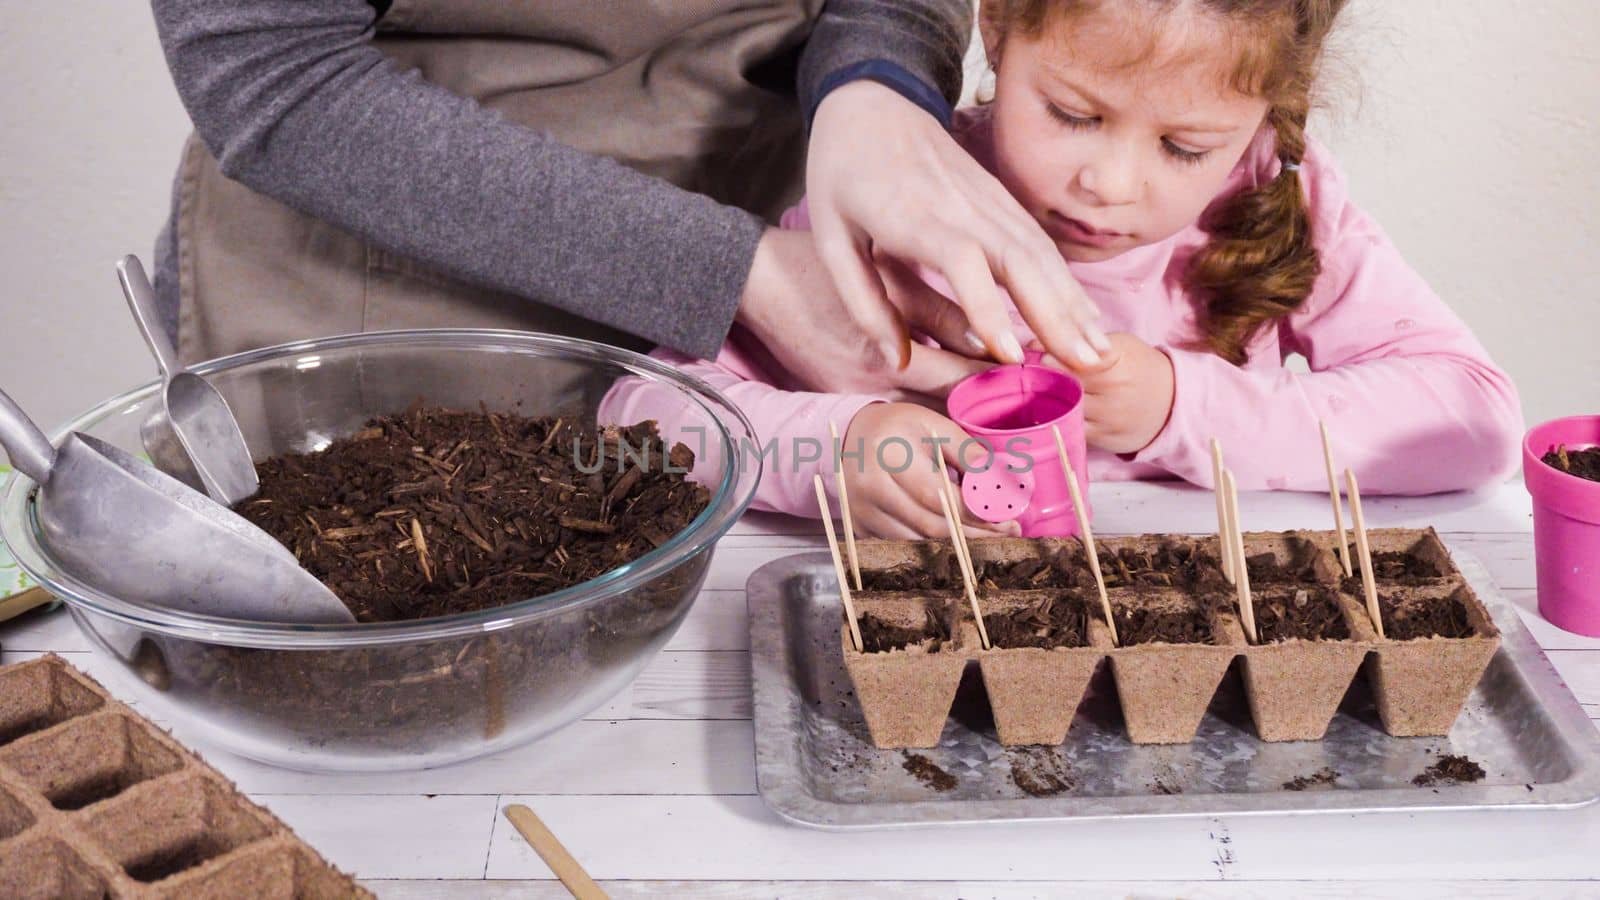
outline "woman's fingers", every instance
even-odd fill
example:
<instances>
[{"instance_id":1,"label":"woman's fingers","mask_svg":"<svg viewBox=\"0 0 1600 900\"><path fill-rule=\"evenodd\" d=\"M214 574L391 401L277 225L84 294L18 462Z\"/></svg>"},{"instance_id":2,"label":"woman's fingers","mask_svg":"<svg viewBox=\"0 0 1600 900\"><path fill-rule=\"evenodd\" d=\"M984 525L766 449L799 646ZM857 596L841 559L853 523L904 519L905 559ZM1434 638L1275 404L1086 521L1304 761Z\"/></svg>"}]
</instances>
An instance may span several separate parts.
<instances>
[{"instance_id":1,"label":"woman's fingers","mask_svg":"<svg viewBox=\"0 0 1600 900\"><path fill-rule=\"evenodd\" d=\"M828 211L819 209L813 211L813 236L819 257L831 278L846 309L879 348L883 358L893 364L894 369L903 369L909 361L910 332L889 299L867 247L844 220Z\"/></svg>"},{"instance_id":2,"label":"woman's fingers","mask_svg":"<svg viewBox=\"0 0 1600 900\"><path fill-rule=\"evenodd\" d=\"M1019 312L1049 353L1080 366L1100 365L1102 353L1110 350L1110 343L1094 320L1097 314L1089 298L1067 269L1058 252L1051 246L1048 260L1014 243L991 254L992 263L1010 290Z\"/></svg>"},{"instance_id":3,"label":"woman's fingers","mask_svg":"<svg viewBox=\"0 0 1600 900\"><path fill-rule=\"evenodd\" d=\"M879 273L893 300L911 330L933 338L945 349L972 357L986 357L988 351L982 340L973 329L964 309L928 285L910 266L890 257L876 258Z\"/></svg>"},{"instance_id":4,"label":"woman's fingers","mask_svg":"<svg viewBox=\"0 0 1600 900\"><path fill-rule=\"evenodd\" d=\"M958 383L968 377L993 367L994 363L965 356L914 342L910 346L910 360L906 368L896 376L895 381L902 388L922 394L943 398Z\"/></svg>"},{"instance_id":5,"label":"woman's fingers","mask_svg":"<svg viewBox=\"0 0 1600 900\"><path fill-rule=\"evenodd\" d=\"M1022 349L1003 301L993 272L982 248L976 244L964 241L956 234L949 234L942 242L946 244L939 268L951 286L974 331L996 359L1003 362L1018 363L1023 359Z\"/></svg>"}]
</instances>

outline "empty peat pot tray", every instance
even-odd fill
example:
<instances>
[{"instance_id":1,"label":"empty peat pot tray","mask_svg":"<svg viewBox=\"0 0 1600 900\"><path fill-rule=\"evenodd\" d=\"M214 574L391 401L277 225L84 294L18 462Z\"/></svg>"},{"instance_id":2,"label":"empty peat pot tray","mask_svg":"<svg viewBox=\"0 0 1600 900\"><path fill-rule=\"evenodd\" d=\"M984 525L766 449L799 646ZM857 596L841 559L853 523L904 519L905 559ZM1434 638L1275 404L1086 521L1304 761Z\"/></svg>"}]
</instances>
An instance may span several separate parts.
<instances>
[{"instance_id":1,"label":"empty peat pot tray","mask_svg":"<svg viewBox=\"0 0 1600 900\"><path fill-rule=\"evenodd\" d=\"M1600 737L1476 559L1451 553L1432 529L1374 529L1369 532L1381 636L1367 611L1360 572L1345 577L1332 532L1253 533L1242 536L1258 639L1248 640L1213 537L1157 535L1101 538L1097 548L1115 631L1108 627L1083 548L1075 539L1000 539L969 542L986 647L949 542L858 542L861 589L851 591L863 645L858 651L844 622L836 572L827 552L790 556L759 569L748 581L759 789L773 810L802 824L838 828L1017 819L1449 808L1575 806L1600 798Z\"/></svg>"},{"instance_id":2,"label":"empty peat pot tray","mask_svg":"<svg viewBox=\"0 0 1600 900\"><path fill-rule=\"evenodd\" d=\"M302 898L369 898L373 895L331 866L269 812L246 799L214 769L61 659L48 656L0 668L0 895L9 898L119 897L152 898L290 896Z\"/></svg>"}]
</instances>

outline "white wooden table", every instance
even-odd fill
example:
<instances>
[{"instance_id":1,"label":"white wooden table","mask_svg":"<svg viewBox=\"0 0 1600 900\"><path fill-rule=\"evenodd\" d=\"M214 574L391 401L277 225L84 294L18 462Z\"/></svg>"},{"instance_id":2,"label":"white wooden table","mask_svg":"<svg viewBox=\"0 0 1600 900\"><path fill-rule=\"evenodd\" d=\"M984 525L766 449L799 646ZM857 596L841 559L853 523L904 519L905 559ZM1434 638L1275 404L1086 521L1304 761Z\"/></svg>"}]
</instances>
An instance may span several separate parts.
<instances>
[{"instance_id":1,"label":"white wooden table","mask_svg":"<svg viewBox=\"0 0 1600 900\"><path fill-rule=\"evenodd\" d=\"M706 588L681 630L631 688L585 720L528 747L450 768L396 775L322 776L278 770L205 747L177 724L173 730L343 869L354 872L383 897L560 897L565 891L498 811L513 801L531 805L602 885L618 896L686 895L819 897L1248 896L1586 895L1600 872L1600 805L1576 811L1255 817L954 827L834 834L787 825L766 809L755 791L744 580L755 568L777 557L821 547L817 523L751 514L719 545ZM1452 544L1482 559L1591 716L1600 718L1600 643L1563 633L1537 617L1529 501L1519 481L1482 493L1411 499L1366 499L1369 527L1434 525ZM1144 484L1106 484L1092 488L1099 533L1214 530L1213 495L1195 489ZM63 614L49 614L0 625L5 663L53 650L93 674L106 668ZM1332 526L1327 496L1259 493L1241 497L1243 524L1253 530Z\"/></svg>"}]
</instances>

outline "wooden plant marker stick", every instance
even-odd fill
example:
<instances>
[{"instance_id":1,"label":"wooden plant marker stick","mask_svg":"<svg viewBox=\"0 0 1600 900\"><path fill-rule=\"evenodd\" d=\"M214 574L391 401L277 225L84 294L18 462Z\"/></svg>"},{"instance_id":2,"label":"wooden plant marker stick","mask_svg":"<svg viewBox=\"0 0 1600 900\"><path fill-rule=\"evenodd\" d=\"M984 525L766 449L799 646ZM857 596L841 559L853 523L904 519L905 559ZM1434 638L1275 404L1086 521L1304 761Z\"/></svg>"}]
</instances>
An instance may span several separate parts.
<instances>
[{"instance_id":1,"label":"wooden plant marker stick","mask_svg":"<svg viewBox=\"0 0 1600 900\"><path fill-rule=\"evenodd\" d=\"M579 900L608 900L609 896L595 882L548 828L529 807L521 804L512 804L505 807L504 814L550 868L572 895Z\"/></svg>"},{"instance_id":2,"label":"wooden plant marker stick","mask_svg":"<svg viewBox=\"0 0 1600 900\"><path fill-rule=\"evenodd\" d=\"M1253 611L1253 600L1245 558L1235 479L1231 471L1224 469L1223 475L1226 494L1230 534L1230 543L1236 575L1235 585L1243 624L1250 643L1259 643Z\"/></svg>"},{"instance_id":3,"label":"wooden plant marker stick","mask_svg":"<svg viewBox=\"0 0 1600 900\"><path fill-rule=\"evenodd\" d=\"M813 477L821 518L824 525L828 545L839 584L841 596L853 646L857 652L863 652L864 647L850 590L833 527L831 512L828 505L821 475L817 474Z\"/></svg>"},{"instance_id":4,"label":"wooden plant marker stick","mask_svg":"<svg viewBox=\"0 0 1600 900\"><path fill-rule=\"evenodd\" d=\"M1059 427L1053 424L1051 428L1074 508L1077 521L1084 544L1113 646L1120 646L1109 598L1100 566L1092 529L1076 474L1070 462Z\"/></svg>"},{"instance_id":5,"label":"wooden plant marker stick","mask_svg":"<svg viewBox=\"0 0 1600 900\"><path fill-rule=\"evenodd\" d=\"M8 620L52 601L55 598L42 587L32 587L18 593L0 599L0 621Z\"/></svg>"},{"instance_id":6,"label":"wooden plant marker stick","mask_svg":"<svg viewBox=\"0 0 1600 900\"><path fill-rule=\"evenodd\" d=\"M1347 577L1354 575L1348 549L1348 541L1344 524L1339 492L1328 431L1325 422L1319 419L1319 427L1332 508L1339 539L1337 548L1338 558Z\"/></svg>"},{"instance_id":7,"label":"wooden plant marker stick","mask_svg":"<svg viewBox=\"0 0 1600 900\"><path fill-rule=\"evenodd\" d=\"M836 484L839 497L851 573L853 577L854 588L858 591L863 590L855 534L848 496L848 491L841 457L835 470ZM829 424L830 434L834 445L842 448L835 423L830 419Z\"/></svg>"},{"instance_id":8,"label":"wooden plant marker stick","mask_svg":"<svg viewBox=\"0 0 1600 900\"><path fill-rule=\"evenodd\" d=\"M1353 470L1346 468L1345 475L1355 534L1367 609L1377 635L1379 639L1384 639L1385 635L1376 588L1369 542L1364 520L1357 479Z\"/></svg>"},{"instance_id":9,"label":"wooden plant marker stick","mask_svg":"<svg viewBox=\"0 0 1600 900\"><path fill-rule=\"evenodd\" d=\"M1235 573L1238 567L1235 561L1235 544L1234 539L1236 524L1232 507L1227 498L1228 473L1225 468L1218 476L1217 486L1217 495L1220 501L1219 543L1227 570ZM1230 579L1230 584L1236 584L1235 580Z\"/></svg>"},{"instance_id":10,"label":"wooden plant marker stick","mask_svg":"<svg viewBox=\"0 0 1600 900\"><path fill-rule=\"evenodd\" d=\"M942 455L938 452L939 438L930 426L926 431L930 438L933 451L932 457L940 489L949 506L949 514L954 520L957 526L956 533L962 537L955 548L958 560L963 568L965 574L976 585L977 579L970 553L970 547L966 544L964 532L960 528L960 519L961 502L955 486L944 474Z\"/></svg>"},{"instance_id":11,"label":"wooden plant marker stick","mask_svg":"<svg viewBox=\"0 0 1600 900\"><path fill-rule=\"evenodd\" d=\"M948 491L940 490L940 502L953 543L956 547L956 552L966 594L973 611L982 648L987 650L992 648L975 591L974 576L969 564L963 561L963 542L960 525L951 507Z\"/></svg>"},{"instance_id":12,"label":"wooden plant marker stick","mask_svg":"<svg viewBox=\"0 0 1600 900\"><path fill-rule=\"evenodd\" d=\"M1219 529L1219 553L1224 576L1230 584L1235 582L1232 561L1232 553L1229 544L1231 538L1226 534L1227 506L1224 496L1223 474L1224 468L1220 442L1215 438L1211 438L1210 443Z\"/></svg>"}]
</instances>

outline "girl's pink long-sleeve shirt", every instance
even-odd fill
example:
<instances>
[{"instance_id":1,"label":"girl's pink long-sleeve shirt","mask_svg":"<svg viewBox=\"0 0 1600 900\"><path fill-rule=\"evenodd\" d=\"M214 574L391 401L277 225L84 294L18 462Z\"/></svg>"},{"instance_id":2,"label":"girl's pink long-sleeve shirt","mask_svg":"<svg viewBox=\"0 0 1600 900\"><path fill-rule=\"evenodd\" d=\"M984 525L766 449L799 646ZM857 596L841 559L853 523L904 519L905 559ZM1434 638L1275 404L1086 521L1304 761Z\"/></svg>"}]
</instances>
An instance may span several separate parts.
<instances>
[{"instance_id":1,"label":"girl's pink long-sleeve shirt","mask_svg":"<svg viewBox=\"0 0 1600 900\"><path fill-rule=\"evenodd\" d=\"M1168 421L1151 443L1133 455L1089 450L1090 481L1173 478L1213 487L1209 439L1218 438L1241 489L1328 490L1317 420L1327 422L1337 466L1353 468L1365 493L1423 494L1480 486L1506 477L1517 467L1523 422L1517 390L1470 331L1404 260L1376 223L1351 202L1344 177L1324 147L1312 140L1300 171L1323 271L1303 306L1257 335L1241 368L1208 352L1186 349L1196 336L1196 306L1182 284L1187 261L1208 239L1196 224L1163 241L1097 263L1069 263L1069 269L1101 311L1104 331L1130 333L1165 352L1174 364L1175 397ZM792 383L749 336L736 328L715 361L698 360L660 349L653 354L714 385L746 413L763 445L773 445L753 506L758 509L816 516L813 474L822 473L833 502L832 456L828 422L835 422L842 437L858 409L885 396L814 393ZM626 380L611 391L599 411L603 421L631 423L655 418L665 437L698 447L699 436L679 433L682 422L703 424L671 390ZM1269 131L1249 147L1224 188L1223 196L1275 178L1279 165ZM991 168L986 117L969 113L961 116L954 133L973 156ZM783 228L809 228L804 202L784 215ZM1284 360L1294 352L1305 356L1310 372L1291 372ZM1026 344L1033 336L1014 308L1010 311L1019 338ZM949 295L948 287L934 275L928 283Z\"/></svg>"}]
</instances>

